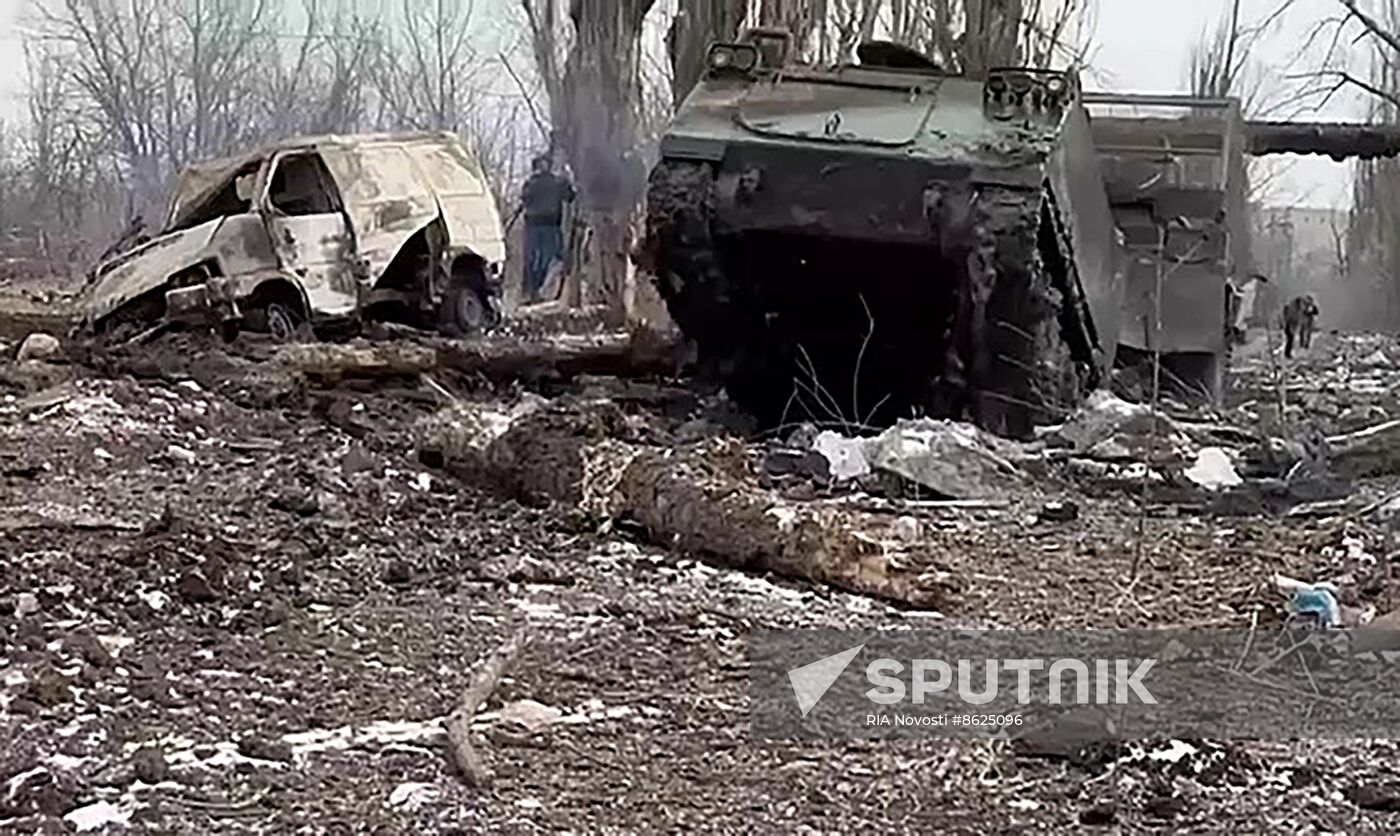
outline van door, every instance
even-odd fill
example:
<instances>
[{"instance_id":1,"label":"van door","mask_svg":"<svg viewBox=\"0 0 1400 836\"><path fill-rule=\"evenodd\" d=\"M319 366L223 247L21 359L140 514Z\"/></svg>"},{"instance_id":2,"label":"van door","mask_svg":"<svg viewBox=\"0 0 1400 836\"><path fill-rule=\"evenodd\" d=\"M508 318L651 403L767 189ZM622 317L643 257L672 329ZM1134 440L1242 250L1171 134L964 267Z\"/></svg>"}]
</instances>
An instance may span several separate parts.
<instances>
[{"instance_id":1,"label":"van door","mask_svg":"<svg viewBox=\"0 0 1400 836\"><path fill-rule=\"evenodd\" d=\"M357 308L359 298L354 240L336 187L319 156L312 152L287 152L273 158L260 205L282 269L299 280L305 292L312 318L352 315Z\"/></svg>"}]
</instances>

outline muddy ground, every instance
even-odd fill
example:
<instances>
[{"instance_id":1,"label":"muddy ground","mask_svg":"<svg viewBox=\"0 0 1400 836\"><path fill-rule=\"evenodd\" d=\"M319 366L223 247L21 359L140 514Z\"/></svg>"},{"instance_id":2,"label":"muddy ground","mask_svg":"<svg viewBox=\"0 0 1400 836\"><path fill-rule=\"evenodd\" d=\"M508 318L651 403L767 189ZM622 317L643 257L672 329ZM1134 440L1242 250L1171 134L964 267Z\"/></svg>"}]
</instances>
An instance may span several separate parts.
<instances>
[{"instance_id":1,"label":"muddy ground","mask_svg":"<svg viewBox=\"0 0 1400 836\"><path fill-rule=\"evenodd\" d=\"M526 507L485 487L417 463L411 426L443 397L419 379L317 388L281 376L266 346L175 337L143 352L37 370L4 369L0 422L0 829L9 832L303 833L994 832L1387 833L1400 829L1400 772L1392 742L1267 743L1191 741L1109 749L1071 761L1025 757L1000 744L751 741L747 726L746 633L781 626L1218 627L1276 623L1282 610L1267 581L1275 571L1317 581L1378 564L1363 603L1393 609L1388 530L1376 519L1217 517L1192 506L1155 504L1143 514L1132 492L1088 491L1052 479L1003 508L927 510L929 544L959 583L944 609L921 612L811 584L717 567L547 508ZM478 716L480 747L496 773L489 789L467 788L448 759L441 726L481 658L524 627L534 640ZM1400 343L1326 337L1288 369L1296 403L1365 399L1397 416L1395 387L1351 391L1336 370L1382 347L1400 361ZM1272 392L1272 365L1258 347L1240 357L1238 392ZM1038 522L1037 509L1049 498L1071 498L1082 510L1072 522ZM515 397L463 379L434 381L463 397ZM1384 495L1384 480L1357 486L1361 498Z\"/></svg>"}]
</instances>

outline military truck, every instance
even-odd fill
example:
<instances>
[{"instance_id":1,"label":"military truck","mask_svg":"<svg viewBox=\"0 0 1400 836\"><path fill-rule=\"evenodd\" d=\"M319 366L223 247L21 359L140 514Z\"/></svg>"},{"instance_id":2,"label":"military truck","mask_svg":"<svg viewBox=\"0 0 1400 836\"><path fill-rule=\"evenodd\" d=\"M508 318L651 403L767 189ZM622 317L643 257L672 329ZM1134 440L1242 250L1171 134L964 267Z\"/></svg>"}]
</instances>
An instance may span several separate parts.
<instances>
[{"instance_id":1,"label":"military truck","mask_svg":"<svg viewBox=\"0 0 1400 836\"><path fill-rule=\"evenodd\" d=\"M1115 229L1077 79L1073 73L1001 67L976 78L950 73L919 53L884 41L862 44L854 64L822 68L792 65L785 33L755 30L739 41L711 46L707 73L679 110L665 137L649 185L644 260L678 325L696 343L701 366L723 380L732 398L769 425L812 419L855 425L883 424L914 413L970 420L1013 437L1071 411L1114 360L1123 300Z\"/></svg>"}]
</instances>

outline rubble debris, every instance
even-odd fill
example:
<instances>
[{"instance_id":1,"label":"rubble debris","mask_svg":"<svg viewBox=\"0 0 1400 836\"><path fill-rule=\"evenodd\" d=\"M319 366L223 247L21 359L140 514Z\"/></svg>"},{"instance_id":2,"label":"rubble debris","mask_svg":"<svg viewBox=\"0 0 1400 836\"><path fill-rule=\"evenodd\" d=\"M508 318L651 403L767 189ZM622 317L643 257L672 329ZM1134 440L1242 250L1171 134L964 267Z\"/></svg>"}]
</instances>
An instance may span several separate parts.
<instances>
[{"instance_id":1,"label":"rubble debris","mask_svg":"<svg viewBox=\"0 0 1400 836\"><path fill-rule=\"evenodd\" d=\"M1039 521L1057 523L1072 522L1078 519L1080 511L1078 504L1072 501L1064 500L1056 500L1044 504L1039 511L1037 517Z\"/></svg>"},{"instance_id":2,"label":"rubble debris","mask_svg":"<svg viewBox=\"0 0 1400 836\"><path fill-rule=\"evenodd\" d=\"M1389 781L1359 784L1347 788L1344 793L1346 798L1361 809L1390 813L1400 812L1400 782Z\"/></svg>"},{"instance_id":3,"label":"rubble debris","mask_svg":"<svg viewBox=\"0 0 1400 836\"><path fill-rule=\"evenodd\" d=\"M826 480L834 478L843 478L833 474L830 459L819 451L787 448L774 448L766 452L763 463L764 472L769 476L778 477L795 475L820 480Z\"/></svg>"},{"instance_id":4,"label":"rubble debris","mask_svg":"<svg viewBox=\"0 0 1400 836\"><path fill-rule=\"evenodd\" d=\"M283 740L266 738L256 734L243 736L237 743L237 750L239 754L252 759L277 762L291 762L293 757L292 747Z\"/></svg>"},{"instance_id":5,"label":"rubble debris","mask_svg":"<svg viewBox=\"0 0 1400 836\"><path fill-rule=\"evenodd\" d=\"M901 421L869 442L866 454L873 469L894 474L923 487L944 498L977 499L1004 496L1024 486L1024 476L1008 457L1020 454L1019 447L1012 442L997 438L970 425L944 420L921 419Z\"/></svg>"},{"instance_id":6,"label":"rubble debris","mask_svg":"<svg viewBox=\"0 0 1400 836\"><path fill-rule=\"evenodd\" d=\"M496 714L500 721L517 725L532 734L540 732L563 717L563 712L556 707L543 704L533 700L525 699L505 704Z\"/></svg>"},{"instance_id":7,"label":"rubble debris","mask_svg":"<svg viewBox=\"0 0 1400 836\"><path fill-rule=\"evenodd\" d=\"M847 437L830 430L819 432L811 442L811 449L823 458L829 475L838 481L850 481L876 472L888 474L905 483L919 487L942 498L959 499L982 499L1006 495L1024 486L1025 476L1017 465L1038 457L1019 444L990 434L970 424L938 419L905 419L873 437Z\"/></svg>"},{"instance_id":8,"label":"rubble debris","mask_svg":"<svg viewBox=\"0 0 1400 836\"><path fill-rule=\"evenodd\" d=\"M1161 456L1163 450L1176 453L1189 446L1189 440L1172 419L1147 405L1130 403L1105 390L1095 390L1087 399L1084 405L1059 425L1042 428L1038 433L1047 443L1104 460L1129 459L1141 460L1153 455Z\"/></svg>"},{"instance_id":9,"label":"rubble debris","mask_svg":"<svg viewBox=\"0 0 1400 836\"><path fill-rule=\"evenodd\" d=\"M218 595L203 572L196 570L190 570L182 575L177 585L177 589L182 599L191 604L198 604L211 603L218 600Z\"/></svg>"},{"instance_id":10,"label":"rubble debris","mask_svg":"<svg viewBox=\"0 0 1400 836\"><path fill-rule=\"evenodd\" d=\"M441 467L450 464L468 471L486 467L485 454L491 443L508 429L512 423L541 408L546 402L543 398L527 393L515 404L505 410L496 405L462 401L451 404L420 420L415 429L420 460L429 465Z\"/></svg>"},{"instance_id":11,"label":"rubble debris","mask_svg":"<svg viewBox=\"0 0 1400 836\"><path fill-rule=\"evenodd\" d=\"M141 782L152 785L158 784L170 778L170 767L163 752L159 747L147 746L138 750L132 757L132 766L134 777Z\"/></svg>"},{"instance_id":12,"label":"rubble debris","mask_svg":"<svg viewBox=\"0 0 1400 836\"><path fill-rule=\"evenodd\" d=\"M22 363L33 360L50 360L59 355L62 348L60 341L55 337L47 333L37 332L27 336L21 344L15 358L16 363Z\"/></svg>"},{"instance_id":13,"label":"rubble debris","mask_svg":"<svg viewBox=\"0 0 1400 836\"><path fill-rule=\"evenodd\" d=\"M41 609L41 605L37 596L31 592L26 592L18 595L16 599L15 610L15 616L20 619L24 619L33 614L38 613Z\"/></svg>"},{"instance_id":14,"label":"rubble debris","mask_svg":"<svg viewBox=\"0 0 1400 836\"><path fill-rule=\"evenodd\" d=\"M1302 443L1284 438L1270 437L1240 451L1243 475L1253 478L1287 478L1301 464L1311 460L1310 453Z\"/></svg>"}]
</instances>

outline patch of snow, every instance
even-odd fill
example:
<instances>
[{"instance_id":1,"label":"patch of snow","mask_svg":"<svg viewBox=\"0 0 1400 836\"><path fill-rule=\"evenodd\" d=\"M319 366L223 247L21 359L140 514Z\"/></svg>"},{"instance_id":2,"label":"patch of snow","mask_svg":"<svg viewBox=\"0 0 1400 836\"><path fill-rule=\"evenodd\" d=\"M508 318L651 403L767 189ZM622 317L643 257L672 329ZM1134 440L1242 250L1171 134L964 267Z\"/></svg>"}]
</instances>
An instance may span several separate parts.
<instances>
[{"instance_id":1,"label":"patch of snow","mask_svg":"<svg viewBox=\"0 0 1400 836\"><path fill-rule=\"evenodd\" d=\"M59 770L66 772L71 772L76 771L84 766L88 759L75 757L59 753L57 753L47 758L45 762Z\"/></svg>"},{"instance_id":2,"label":"patch of snow","mask_svg":"<svg viewBox=\"0 0 1400 836\"><path fill-rule=\"evenodd\" d=\"M8 780L7 785L7 798L13 799L19 790L30 778L47 773L47 768L39 766L17 774Z\"/></svg>"},{"instance_id":3,"label":"patch of snow","mask_svg":"<svg viewBox=\"0 0 1400 836\"><path fill-rule=\"evenodd\" d=\"M1154 761L1170 762L1174 764L1179 762L1185 757L1200 753L1197 748L1181 740L1172 739L1166 748L1148 753L1147 758Z\"/></svg>"},{"instance_id":4,"label":"patch of snow","mask_svg":"<svg viewBox=\"0 0 1400 836\"><path fill-rule=\"evenodd\" d=\"M135 639L126 636L116 635L101 635L97 636L98 642L114 657L119 657L122 651L126 648L135 644Z\"/></svg>"},{"instance_id":5,"label":"patch of snow","mask_svg":"<svg viewBox=\"0 0 1400 836\"><path fill-rule=\"evenodd\" d=\"M537 733L561 718L563 713L560 709L531 700L525 699L505 704L496 714L497 718L503 722L518 724L530 733Z\"/></svg>"},{"instance_id":6,"label":"patch of snow","mask_svg":"<svg viewBox=\"0 0 1400 836\"><path fill-rule=\"evenodd\" d=\"M162 611L170 602L170 597L164 592L157 590L150 590L137 593L138 597L147 607L156 612Z\"/></svg>"},{"instance_id":7,"label":"patch of snow","mask_svg":"<svg viewBox=\"0 0 1400 836\"><path fill-rule=\"evenodd\" d=\"M283 735L282 741L293 748L294 754L300 756L323 751L339 751L367 744L416 743L436 743L445 737L441 717L424 721L378 721L359 728L346 726L330 729L318 729Z\"/></svg>"},{"instance_id":8,"label":"patch of snow","mask_svg":"<svg viewBox=\"0 0 1400 836\"><path fill-rule=\"evenodd\" d=\"M387 802L390 807L402 807L411 811L437 800L441 794L435 785L426 783L412 782L400 783L390 794Z\"/></svg>"},{"instance_id":9,"label":"patch of snow","mask_svg":"<svg viewBox=\"0 0 1400 836\"><path fill-rule=\"evenodd\" d=\"M85 832L115 825L124 827L129 823L132 813L132 809L124 809L105 801L100 801L74 810L63 816L64 820L73 825L78 832Z\"/></svg>"}]
</instances>

